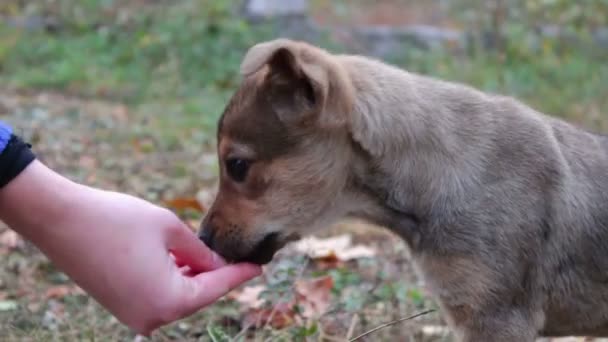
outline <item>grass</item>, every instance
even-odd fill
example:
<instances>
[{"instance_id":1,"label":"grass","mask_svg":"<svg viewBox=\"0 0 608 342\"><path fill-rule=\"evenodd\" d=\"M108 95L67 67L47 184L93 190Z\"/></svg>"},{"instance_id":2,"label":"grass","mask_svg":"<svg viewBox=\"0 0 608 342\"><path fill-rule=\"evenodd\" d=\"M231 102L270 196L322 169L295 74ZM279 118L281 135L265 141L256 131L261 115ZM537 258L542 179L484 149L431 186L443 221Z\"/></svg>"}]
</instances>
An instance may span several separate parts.
<instances>
[{"instance_id":1,"label":"grass","mask_svg":"<svg viewBox=\"0 0 608 342\"><path fill-rule=\"evenodd\" d=\"M489 53L471 57L419 54L415 54L406 63L413 70L445 79L466 83L490 92L514 96L532 107L549 115L557 116L584 125L597 131L608 131L608 113L600 113L608 104L608 100L605 95L608 94L608 64L602 63L600 59L573 50L560 57L552 51L525 54L520 56L506 55L500 56Z\"/></svg>"},{"instance_id":2,"label":"grass","mask_svg":"<svg viewBox=\"0 0 608 342\"><path fill-rule=\"evenodd\" d=\"M52 89L88 97L98 97L125 102L154 118L165 131L180 132L179 138L194 136L198 142L209 142L207 138L195 132L212 131L225 103L238 82L238 65L247 48L257 42L272 37L270 31L263 27L253 27L233 15L233 10L228 1L183 0L171 5L140 5L135 1L123 1L93 0L83 1L62 0L26 7L27 13L55 13L59 24L53 32L42 30L29 31L0 25L0 81L9 86L24 89ZM509 43L502 54L481 53L458 56L446 50L429 52L409 49L393 62L414 71L470 84L485 90L513 95L524 100L541 111L605 128L604 118L597 112L606 106L608 64L601 62L607 57L605 52L573 47L564 47L554 40L544 39L538 49L529 49L525 43L530 39L521 25L508 26ZM168 132L168 140L177 138Z\"/></svg>"},{"instance_id":3,"label":"grass","mask_svg":"<svg viewBox=\"0 0 608 342\"><path fill-rule=\"evenodd\" d=\"M160 127L188 136L203 128L207 133L215 127L215 122L238 78L238 64L247 48L267 36L263 29L254 29L232 16L230 4L224 1L187 0L178 2L172 6L156 6L112 7L113 1L60 1L60 9L74 8L66 12L59 11L59 28L53 32L42 30L31 31L0 25L0 80L8 86L21 89L51 89L86 97L104 98L141 107L143 112L158 119ZM34 13L49 11L46 6L31 9Z\"/></svg>"},{"instance_id":4,"label":"grass","mask_svg":"<svg viewBox=\"0 0 608 342\"><path fill-rule=\"evenodd\" d=\"M209 187L201 173L216 174L215 166L201 161L200 155L213 155L216 120L238 82L238 66L247 47L274 36L265 26L253 27L233 16L229 1L209 0L153 1L144 6L140 0L56 0L31 2L25 7L16 6L17 1L5 1L0 4L0 14L10 17L51 13L59 23L51 30L30 30L0 24L0 110L8 103L8 119L28 138L36 139L37 150L54 167L80 181L133 193L155 202ZM432 51L405 50L390 61L412 71L470 84L485 90L515 96L545 113L566 118L595 130L608 131L608 68L605 51L565 46L558 41L544 40L536 49L523 44L530 36L513 23L507 31L509 42L501 52L475 51L455 53L448 48ZM270 306L293 294L290 286L296 278L306 279L327 275L332 277L331 314L280 329L267 326L255 332L257 340L285 340L308 341L330 336L343 338L352 324L356 334L433 306L412 274L409 264L402 259L403 247L396 239L384 237L375 241L367 230L355 235L370 245L377 244L380 254L375 258L357 261L341 267L327 269L309 261L300 273L304 261L291 255L283 255L269 267L266 278L257 280L270 288L265 295ZM85 295L74 293L57 299L39 298L49 289L71 283L39 253L27 245L0 256L0 304L0 336L1 340L132 340L134 336ZM244 313L233 301L224 300L188 319L165 327L154 340L224 341L223 335L244 337L239 322ZM396 336L417 336L413 325L396 325L373 334L373 339L390 340ZM427 319L424 324L444 324L436 315ZM23 288L31 289L26 296L18 291ZM201 215L189 215L195 222Z\"/></svg>"}]
</instances>

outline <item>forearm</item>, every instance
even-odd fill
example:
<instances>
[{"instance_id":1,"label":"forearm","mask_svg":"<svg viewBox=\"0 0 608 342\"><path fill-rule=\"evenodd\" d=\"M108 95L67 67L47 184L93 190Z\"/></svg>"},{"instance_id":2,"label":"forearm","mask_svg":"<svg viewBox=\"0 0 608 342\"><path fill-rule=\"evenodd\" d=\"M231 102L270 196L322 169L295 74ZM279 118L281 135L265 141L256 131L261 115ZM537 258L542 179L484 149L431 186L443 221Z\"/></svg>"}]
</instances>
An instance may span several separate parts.
<instances>
[{"instance_id":1,"label":"forearm","mask_svg":"<svg viewBox=\"0 0 608 342\"><path fill-rule=\"evenodd\" d=\"M73 207L75 191L78 185L61 176L50 169L37 160L29 145L18 136L14 134L10 126L0 121L0 219L16 231L36 244L47 244L53 241L52 236L61 233L62 220L67 217L66 213L70 210L77 210Z\"/></svg>"},{"instance_id":2,"label":"forearm","mask_svg":"<svg viewBox=\"0 0 608 342\"><path fill-rule=\"evenodd\" d=\"M54 233L60 233L62 222L70 210L78 210L73 206L76 201L72 199L79 186L54 172L38 161L34 160L12 180L0 190L0 219L16 231L36 244L43 243Z\"/></svg>"}]
</instances>

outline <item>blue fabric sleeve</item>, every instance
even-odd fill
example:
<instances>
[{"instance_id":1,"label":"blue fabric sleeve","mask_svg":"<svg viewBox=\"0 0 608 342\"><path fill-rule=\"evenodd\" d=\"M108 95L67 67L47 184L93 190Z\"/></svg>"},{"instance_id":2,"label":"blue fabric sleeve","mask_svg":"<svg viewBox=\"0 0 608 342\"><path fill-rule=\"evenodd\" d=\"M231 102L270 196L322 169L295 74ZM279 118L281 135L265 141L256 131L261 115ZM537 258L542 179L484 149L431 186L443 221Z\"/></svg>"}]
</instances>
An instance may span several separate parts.
<instances>
[{"instance_id":1,"label":"blue fabric sleeve","mask_svg":"<svg viewBox=\"0 0 608 342\"><path fill-rule=\"evenodd\" d=\"M12 127L8 125L2 121L0 121L0 153L2 153L8 144L10 140L13 133Z\"/></svg>"},{"instance_id":2,"label":"blue fabric sleeve","mask_svg":"<svg viewBox=\"0 0 608 342\"><path fill-rule=\"evenodd\" d=\"M0 122L0 189L10 182L16 177L32 162L37 158L31 150L31 145L23 141L19 136L15 135L11 126L1 121Z\"/></svg>"}]
</instances>

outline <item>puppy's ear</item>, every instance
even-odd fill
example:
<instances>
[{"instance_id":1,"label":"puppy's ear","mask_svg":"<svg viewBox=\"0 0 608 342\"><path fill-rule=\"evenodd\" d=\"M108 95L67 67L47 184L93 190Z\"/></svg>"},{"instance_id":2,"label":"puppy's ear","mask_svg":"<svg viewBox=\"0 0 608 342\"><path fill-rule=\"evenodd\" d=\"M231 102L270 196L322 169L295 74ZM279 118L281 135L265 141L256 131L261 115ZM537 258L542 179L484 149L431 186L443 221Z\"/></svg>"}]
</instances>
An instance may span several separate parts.
<instances>
[{"instance_id":1,"label":"puppy's ear","mask_svg":"<svg viewBox=\"0 0 608 342\"><path fill-rule=\"evenodd\" d=\"M327 128L342 127L347 121L348 115L352 108L354 100L354 91L353 86L346 73L333 56L323 50L302 42L297 42L286 39L278 39L273 41L257 44L248 51L241 65L241 74L248 76L266 67L265 81L268 82L268 88L270 100L280 119L287 123L295 123L300 122L313 116L317 118L319 123Z\"/></svg>"}]
</instances>

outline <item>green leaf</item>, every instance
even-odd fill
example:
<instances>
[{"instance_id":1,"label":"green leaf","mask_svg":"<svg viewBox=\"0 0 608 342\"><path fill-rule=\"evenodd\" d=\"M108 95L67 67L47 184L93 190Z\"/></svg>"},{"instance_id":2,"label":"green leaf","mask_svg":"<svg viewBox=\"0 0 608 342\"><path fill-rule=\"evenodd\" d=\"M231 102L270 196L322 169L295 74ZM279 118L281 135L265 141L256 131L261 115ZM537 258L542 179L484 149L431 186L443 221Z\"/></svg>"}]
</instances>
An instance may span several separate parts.
<instances>
[{"instance_id":1,"label":"green leaf","mask_svg":"<svg viewBox=\"0 0 608 342\"><path fill-rule=\"evenodd\" d=\"M317 333L318 329L317 323L315 322L308 327L308 328L305 336L309 337L314 335Z\"/></svg>"},{"instance_id":2,"label":"green leaf","mask_svg":"<svg viewBox=\"0 0 608 342\"><path fill-rule=\"evenodd\" d=\"M213 342L226 342L231 340L231 339L227 333L223 331L221 327L211 324L207 326L207 332L209 336Z\"/></svg>"},{"instance_id":3,"label":"green leaf","mask_svg":"<svg viewBox=\"0 0 608 342\"><path fill-rule=\"evenodd\" d=\"M424 296L419 289L409 289L408 294L413 303L418 307L422 307L424 304L424 300L425 300Z\"/></svg>"}]
</instances>

